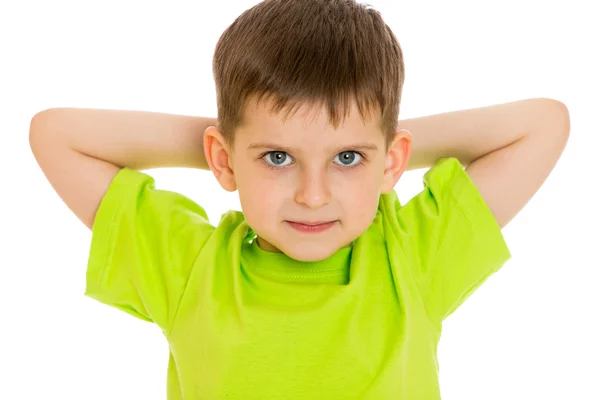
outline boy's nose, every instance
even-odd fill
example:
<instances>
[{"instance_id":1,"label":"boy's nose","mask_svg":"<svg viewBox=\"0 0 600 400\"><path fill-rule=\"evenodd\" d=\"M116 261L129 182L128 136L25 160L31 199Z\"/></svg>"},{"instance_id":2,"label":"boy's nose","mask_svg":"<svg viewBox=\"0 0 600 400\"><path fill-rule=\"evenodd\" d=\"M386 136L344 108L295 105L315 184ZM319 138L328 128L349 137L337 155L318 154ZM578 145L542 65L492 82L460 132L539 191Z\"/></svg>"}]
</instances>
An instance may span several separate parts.
<instances>
[{"instance_id":1,"label":"boy's nose","mask_svg":"<svg viewBox=\"0 0 600 400\"><path fill-rule=\"evenodd\" d=\"M314 171L304 171L301 175L299 185L296 192L295 201L308 207L313 208L318 208L328 204L331 200L331 194L329 188L328 178L327 174L322 171Z\"/></svg>"}]
</instances>

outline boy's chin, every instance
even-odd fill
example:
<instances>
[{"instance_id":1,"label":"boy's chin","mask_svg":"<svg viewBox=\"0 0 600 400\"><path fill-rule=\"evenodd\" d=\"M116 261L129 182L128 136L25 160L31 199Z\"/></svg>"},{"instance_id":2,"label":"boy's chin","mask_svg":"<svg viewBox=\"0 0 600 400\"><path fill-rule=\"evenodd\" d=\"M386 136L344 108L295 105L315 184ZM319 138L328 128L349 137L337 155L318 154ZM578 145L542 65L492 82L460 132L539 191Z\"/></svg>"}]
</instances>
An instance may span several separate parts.
<instances>
[{"instance_id":1,"label":"boy's chin","mask_svg":"<svg viewBox=\"0 0 600 400\"><path fill-rule=\"evenodd\" d=\"M310 252L304 251L293 251L285 252L287 256L297 261L304 262L317 262L322 261L330 257L338 250L332 248L332 251L314 251Z\"/></svg>"},{"instance_id":2,"label":"boy's chin","mask_svg":"<svg viewBox=\"0 0 600 400\"><path fill-rule=\"evenodd\" d=\"M272 244L259 236L258 235L256 240L259 248L265 251L269 252L278 253L282 253L282 251Z\"/></svg>"},{"instance_id":3,"label":"boy's chin","mask_svg":"<svg viewBox=\"0 0 600 400\"><path fill-rule=\"evenodd\" d=\"M297 242L295 243L279 243L278 245L274 246L267 251L277 252L286 254L289 257L297 261L306 262L316 262L324 260L330 257L339 250L338 246L332 245L327 246L324 242L317 246L315 243L301 243Z\"/></svg>"}]
</instances>

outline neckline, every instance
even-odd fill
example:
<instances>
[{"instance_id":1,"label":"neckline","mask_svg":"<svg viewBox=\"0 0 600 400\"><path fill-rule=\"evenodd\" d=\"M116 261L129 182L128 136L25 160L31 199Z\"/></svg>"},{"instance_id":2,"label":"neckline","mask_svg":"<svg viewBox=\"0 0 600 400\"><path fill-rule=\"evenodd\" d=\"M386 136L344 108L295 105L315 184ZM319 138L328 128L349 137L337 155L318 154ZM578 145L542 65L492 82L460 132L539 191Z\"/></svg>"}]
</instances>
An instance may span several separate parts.
<instances>
[{"instance_id":1,"label":"neckline","mask_svg":"<svg viewBox=\"0 0 600 400\"><path fill-rule=\"evenodd\" d=\"M311 262L300 261L292 258L282 252L271 252L260 248L256 239L258 235L249 227L244 243L244 254L247 268L259 275L269 279L284 282L333 283L347 283L349 274L353 244L339 249L329 257L323 260Z\"/></svg>"}]
</instances>

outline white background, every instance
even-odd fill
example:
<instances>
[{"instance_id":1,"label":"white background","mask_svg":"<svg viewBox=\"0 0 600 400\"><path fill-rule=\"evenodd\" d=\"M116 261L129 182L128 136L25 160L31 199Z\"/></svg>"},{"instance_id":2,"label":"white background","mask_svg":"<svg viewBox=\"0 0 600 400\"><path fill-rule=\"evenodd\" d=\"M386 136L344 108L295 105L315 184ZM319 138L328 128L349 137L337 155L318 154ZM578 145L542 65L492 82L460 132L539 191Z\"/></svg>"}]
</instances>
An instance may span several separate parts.
<instances>
[{"instance_id":1,"label":"white background","mask_svg":"<svg viewBox=\"0 0 600 400\"><path fill-rule=\"evenodd\" d=\"M84 296L86 266L91 234L58 197L39 168L28 146L29 122L35 113L51 107L80 107L141 110L217 117L211 58L219 36L236 17L258 1L36 1L3 2L0 8L0 175L0 399L165 399L168 346L159 328ZM600 218L598 174L600 64L598 55L600 30L593 2L501 1L372 1L368 3L379 10L398 37L405 56L406 80L399 119L403 119L535 97L551 97L566 103L571 113L571 136L564 154L543 187L503 232L513 257L445 322L439 349L440 379L443 400L494 399L600 399L598 329ZM182 192L206 208L214 225L228 209L241 209L237 194L223 191L210 171L187 169L160 169L145 171L157 178L157 187ZM396 188L403 204L422 189L423 169L405 173Z\"/></svg>"}]
</instances>

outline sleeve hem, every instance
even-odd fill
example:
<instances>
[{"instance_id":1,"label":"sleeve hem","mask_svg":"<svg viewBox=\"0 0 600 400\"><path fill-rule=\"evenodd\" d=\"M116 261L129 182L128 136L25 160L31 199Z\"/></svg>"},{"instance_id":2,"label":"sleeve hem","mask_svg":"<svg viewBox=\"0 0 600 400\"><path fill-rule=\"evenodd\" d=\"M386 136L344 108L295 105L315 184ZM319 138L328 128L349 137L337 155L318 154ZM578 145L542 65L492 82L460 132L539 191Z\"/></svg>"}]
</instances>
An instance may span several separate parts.
<instances>
[{"instance_id":1,"label":"sleeve hem","mask_svg":"<svg viewBox=\"0 0 600 400\"><path fill-rule=\"evenodd\" d=\"M124 193L132 192L125 187L141 181L140 177L135 175L140 173L124 167L115 175L99 205L92 228L92 235L86 275L86 287L84 295L98 299L102 292L101 290L103 273L111 258L113 245L113 233L116 219L120 214L125 205L132 201L131 197L124 196ZM145 179L149 178L153 181L151 177L144 174L141 178Z\"/></svg>"},{"instance_id":2,"label":"sleeve hem","mask_svg":"<svg viewBox=\"0 0 600 400\"><path fill-rule=\"evenodd\" d=\"M468 222L473 228L477 238L481 240L481 245L487 247L490 251L489 257L498 260L507 260L512 257L504 237L501 228L492 212L474 183L457 159L456 162L460 170L457 169L454 183L451 187L450 192L451 197L456 206L465 216Z\"/></svg>"}]
</instances>

